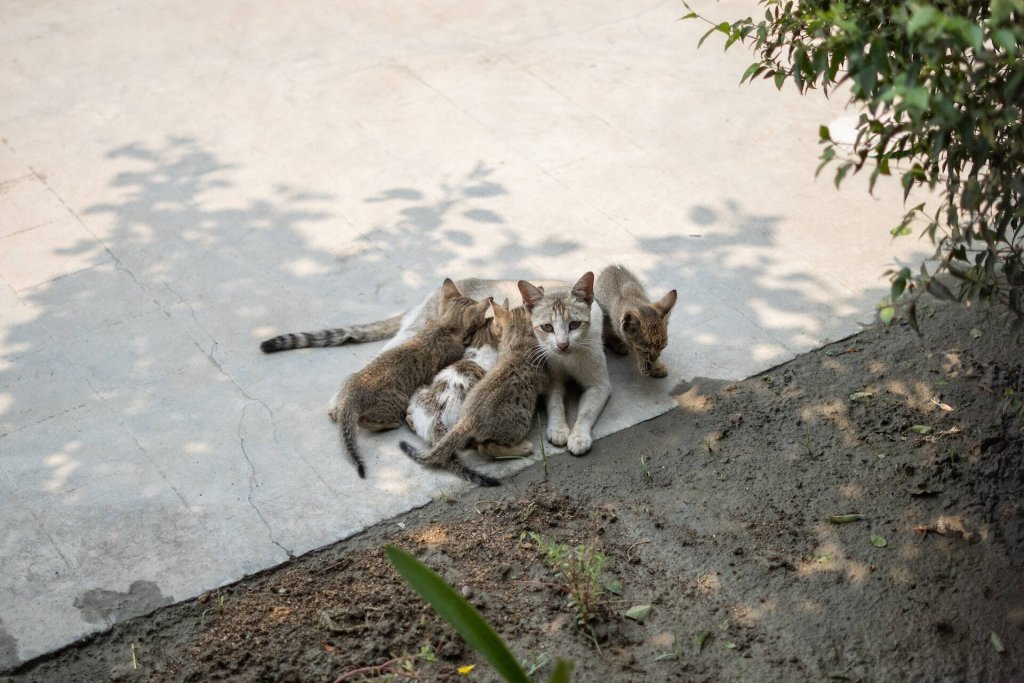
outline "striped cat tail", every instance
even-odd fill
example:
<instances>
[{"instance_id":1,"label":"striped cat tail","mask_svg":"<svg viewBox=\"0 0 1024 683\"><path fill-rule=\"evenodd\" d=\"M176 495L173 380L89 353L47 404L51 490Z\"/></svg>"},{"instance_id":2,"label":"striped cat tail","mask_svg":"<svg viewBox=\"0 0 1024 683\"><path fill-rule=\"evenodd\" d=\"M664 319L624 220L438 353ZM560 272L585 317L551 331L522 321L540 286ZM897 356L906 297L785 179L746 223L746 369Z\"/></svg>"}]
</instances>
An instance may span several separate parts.
<instances>
[{"instance_id":1,"label":"striped cat tail","mask_svg":"<svg viewBox=\"0 0 1024 683\"><path fill-rule=\"evenodd\" d=\"M460 477L483 487L493 487L502 485L500 480L491 477L471 468L463 463L456 454L449 462L448 469L455 474Z\"/></svg>"},{"instance_id":2,"label":"striped cat tail","mask_svg":"<svg viewBox=\"0 0 1024 683\"><path fill-rule=\"evenodd\" d=\"M460 461L457 456L457 450L465 445L469 437L468 431L460 420L428 453L418 452L416 448L406 441L401 441L400 446L404 453L419 464L436 467L443 467L469 481L482 486L491 487L500 485L500 481L469 468Z\"/></svg>"},{"instance_id":3,"label":"striped cat tail","mask_svg":"<svg viewBox=\"0 0 1024 683\"><path fill-rule=\"evenodd\" d=\"M393 337L399 329L403 318L403 313L383 320L343 327L327 329L314 332L291 333L282 335L263 341L259 348L265 353L273 353L281 351L314 347L318 348L339 346L349 343L358 343L378 341Z\"/></svg>"},{"instance_id":4,"label":"striped cat tail","mask_svg":"<svg viewBox=\"0 0 1024 683\"><path fill-rule=\"evenodd\" d=\"M365 478L365 465L359 453L355 432L357 427L357 416L352 407L352 403L346 391L339 399L340 403L337 421L342 442L344 447L354 462L360 478Z\"/></svg>"}]
</instances>

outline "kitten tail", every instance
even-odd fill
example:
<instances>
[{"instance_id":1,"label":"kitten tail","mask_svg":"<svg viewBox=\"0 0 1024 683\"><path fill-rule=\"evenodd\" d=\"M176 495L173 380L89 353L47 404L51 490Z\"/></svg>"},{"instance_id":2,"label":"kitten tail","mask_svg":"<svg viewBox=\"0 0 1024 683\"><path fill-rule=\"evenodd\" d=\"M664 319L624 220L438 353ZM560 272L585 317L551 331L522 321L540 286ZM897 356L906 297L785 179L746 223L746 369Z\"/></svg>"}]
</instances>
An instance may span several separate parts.
<instances>
[{"instance_id":1,"label":"kitten tail","mask_svg":"<svg viewBox=\"0 0 1024 683\"><path fill-rule=\"evenodd\" d=\"M458 459L456 452L459 442L458 437L451 438L452 430L429 453L425 454L418 451L409 443L405 441L400 442L400 447L406 455L418 463L425 465L442 466L463 479L484 487L494 487L502 484L499 480L484 474L467 466ZM440 446L444 446L443 451L439 452ZM465 437L460 437L463 442ZM455 443L454 447L449 445Z\"/></svg>"},{"instance_id":2,"label":"kitten tail","mask_svg":"<svg viewBox=\"0 0 1024 683\"><path fill-rule=\"evenodd\" d=\"M365 479L365 465L359 453L355 434L357 426L357 417L352 407L351 402L348 396L343 396L340 400L341 404L338 414L338 426L343 444L356 466L359 477Z\"/></svg>"}]
</instances>

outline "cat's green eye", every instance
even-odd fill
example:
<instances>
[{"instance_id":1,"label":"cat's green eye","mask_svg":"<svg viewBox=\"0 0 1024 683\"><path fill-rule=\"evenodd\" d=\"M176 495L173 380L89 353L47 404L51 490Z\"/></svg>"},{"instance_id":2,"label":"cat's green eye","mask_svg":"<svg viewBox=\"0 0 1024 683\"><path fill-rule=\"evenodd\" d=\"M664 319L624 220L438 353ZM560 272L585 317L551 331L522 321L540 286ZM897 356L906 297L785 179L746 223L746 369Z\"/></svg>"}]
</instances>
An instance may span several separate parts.
<instances>
[{"instance_id":1,"label":"cat's green eye","mask_svg":"<svg viewBox=\"0 0 1024 683\"><path fill-rule=\"evenodd\" d=\"M575 330L579 328L582 324L582 322L580 321L571 321L569 325L569 329L571 330Z\"/></svg>"},{"instance_id":2,"label":"cat's green eye","mask_svg":"<svg viewBox=\"0 0 1024 683\"><path fill-rule=\"evenodd\" d=\"M552 333L553 331L553 325L551 324L543 324L541 327L542 330L547 333Z\"/></svg>"}]
</instances>

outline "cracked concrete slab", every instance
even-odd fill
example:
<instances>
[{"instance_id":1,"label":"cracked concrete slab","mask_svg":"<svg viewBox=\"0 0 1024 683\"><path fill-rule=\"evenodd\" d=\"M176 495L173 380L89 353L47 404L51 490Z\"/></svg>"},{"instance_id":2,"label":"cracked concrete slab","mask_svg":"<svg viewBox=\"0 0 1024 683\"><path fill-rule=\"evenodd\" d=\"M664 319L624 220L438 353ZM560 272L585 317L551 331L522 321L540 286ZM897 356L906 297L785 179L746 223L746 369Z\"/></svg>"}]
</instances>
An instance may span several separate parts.
<instances>
[{"instance_id":1,"label":"cracked concrete slab","mask_svg":"<svg viewBox=\"0 0 1024 683\"><path fill-rule=\"evenodd\" d=\"M40 655L127 616L203 592L349 535L463 485L448 475L420 470L396 448L404 434L360 435L370 476L360 481L343 455L324 406L344 378L379 352L380 344L262 356L257 343L274 334L384 318L415 305L445 277L573 278L617 260L634 269L656 295L675 287L681 296L671 319L670 377L660 382L637 378L628 359L611 358L614 393L596 428L598 437L643 421L675 406L669 391L699 377L739 380L868 323L887 288L882 271L926 256L926 245L890 241L887 228L902 216L901 188L881 183L871 198L857 177L839 194L825 176L816 181L818 125L847 117L840 103L776 92L772 84L735 85L750 59L741 49L695 48L702 27L679 21L677 2L485 3L306 2L286 4L9 0L0 39L10 58L0 68L0 457L0 548L6 581L0 587L0 668ZM708 10L728 20L751 6L730 0ZM506 474L525 463L484 464Z\"/></svg>"}]
</instances>

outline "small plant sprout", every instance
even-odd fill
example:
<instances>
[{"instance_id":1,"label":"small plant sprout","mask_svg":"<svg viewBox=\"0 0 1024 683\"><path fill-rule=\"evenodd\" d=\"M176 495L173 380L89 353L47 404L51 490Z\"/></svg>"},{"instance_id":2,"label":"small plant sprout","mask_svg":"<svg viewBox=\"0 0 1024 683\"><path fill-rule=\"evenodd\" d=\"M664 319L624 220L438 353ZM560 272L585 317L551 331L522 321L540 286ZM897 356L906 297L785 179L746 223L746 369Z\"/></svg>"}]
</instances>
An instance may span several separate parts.
<instances>
[{"instance_id":1,"label":"small plant sprout","mask_svg":"<svg viewBox=\"0 0 1024 683\"><path fill-rule=\"evenodd\" d=\"M530 532L528 536L535 546L543 552L547 563L564 580L564 588L568 594L568 605L573 610L578 627L585 632L596 648L599 648L593 626L604 603L605 588L601 580L601 574L608 557L597 551L594 543L572 547L565 544L547 542L537 532Z\"/></svg>"},{"instance_id":2,"label":"small plant sprout","mask_svg":"<svg viewBox=\"0 0 1024 683\"><path fill-rule=\"evenodd\" d=\"M648 481L653 481L653 477L648 463L645 455L640 458L641 469L644 475Z\"/></svg>"}]
</instances>

